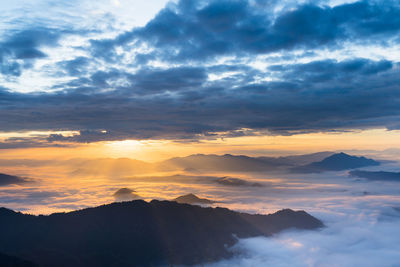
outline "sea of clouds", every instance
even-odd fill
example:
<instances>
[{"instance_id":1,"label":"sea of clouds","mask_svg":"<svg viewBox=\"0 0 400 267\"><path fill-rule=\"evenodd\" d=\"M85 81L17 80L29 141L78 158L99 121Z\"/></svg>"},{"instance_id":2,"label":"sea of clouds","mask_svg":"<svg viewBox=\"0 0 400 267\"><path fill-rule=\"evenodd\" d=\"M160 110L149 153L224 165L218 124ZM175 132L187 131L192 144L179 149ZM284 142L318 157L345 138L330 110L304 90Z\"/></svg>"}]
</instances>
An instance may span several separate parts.
<instances>
[{"instance_id":1,"label":"sea of clouds","mask_svg":"<svg viewBox=\"0 0 400 267\"><path fill-rule=\"evenodd\" d=\"M296 210L304 210L323 221L325 227L319 230L307 231L289 230L271 237L261 237L242 239L231 249L236 252L234 258L206 264L210 267L241 266L392 266L400 266L400 182L386 181L371 181L349 176L347 171L313 174L257 173L203 174L182 176L113 178L89 177L68 177L69 171L43 172L43 167L36 170L31 166L25 169L14 169L10 165L6 170L14 174L30 177L32 181L25 184L3 186L0 190L0 206L35 214L71 210L98 205L115 201L113 194L120 188L131 188L138 195L147 200L154 199L172 199L182 194L193 193L200 197L219 201L213 206L222 206L244 212L268 214L284 208L290 208ZM263 186L229 185L217 183L214 180L224 176L238 178ZM370 170L400 171L400 162L388 162L383 165L365 169Z\"/></svg>"},{"instance_id":2,"label":"sea of clouds","mask_svg":"<svg viewBox=\"0 0 400 267\"><path fill-rule=\"evenodd\" d=\"M297 192L282 192L281 197L275 196L273 202L276 206L278 202L292 208L302 208L323 221L326 226L322 229L315 231L302 231L290 230L276 235L270 238L261 237L242 239L232 248L238 256L231 259L209 264L208 267L249 266L336 266L340 267L353 266L400 266L400 182L378 182L352 178L348 177L346 172L320 174L302 177L305 185L310 183L330 185L331 186L319 186L313 189L304 189ZM398 170L398 166L394 164L386 164L377 169ZM261 211L265 205L260 205Z\"/></svg>"}]
</instances>

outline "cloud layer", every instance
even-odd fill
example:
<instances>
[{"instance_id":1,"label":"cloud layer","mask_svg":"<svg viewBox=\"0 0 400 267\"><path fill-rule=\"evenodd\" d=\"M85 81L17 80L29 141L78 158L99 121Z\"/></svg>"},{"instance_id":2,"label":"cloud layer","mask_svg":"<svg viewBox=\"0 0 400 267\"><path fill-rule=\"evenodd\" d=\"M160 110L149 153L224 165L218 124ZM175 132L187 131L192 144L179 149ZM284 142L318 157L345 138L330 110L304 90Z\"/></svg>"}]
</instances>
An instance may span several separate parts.
<instances>
[{"instance_id":1,"label":"cloud layer","mask_svg":"<svg viewBox=\"0 0 400 267\"><path fill-rule=\"evenodd\" d=\"M372 181L365 179L350 177L346 171L312 174L254 173L250 174L236 173L240 180L249 183L257 183L265 185L261 187L253 186L231 186L214 182L219 177L211 176L195 176L181 175L122 177L109 175L105 177L86 175L82 174L76 177L70 175L70 169L64 167L77 164L73 160L65 161L43 161L13 160L1 161L2 168L13 174L23 174L33 179L31 183L5 185L0 188L0 206L36 214L71 210L134 198L139 195L145 199L171 199L191 192L203 198L216 200L215 206L221 206L244 212L268 214L284 208L291 208L297 210L304 210L323 221L327 227L319 231L289 231L270 238L258 238L242 240L233 249L238 253L236 258L210 264L210 266L262 266L266 264L276 266L383 266L383 267L396 265L400 259L398 252L399 248L400 199L397 181ZM381 166L369 167L368 170L399 171L399 162L391 162ZM118 191L123 194L112 195ZM136 188L134 192L127 188ZM103 165L104 159L98 161Z\"/></svg>"},{"instance_id":2,"label":"cloud layer","mask_svg":"<svg viewBox=\"0 0 400 267\"><path fill-rule=\"evenodd\" d=\"M40 146L39 143L82 142L133 139L165 139L194 140L227 136L263 134L293 134L301 132L330 131L377 128L399 129L400 103L399 58L387 49L399 49L400 7L396 1L359 1L334 5L328 2L303 2L296 4L291 1L198 1L182 0L166 5L146 25L122 31L116 30L108 16L102 21L111 27L77 24L78 19L65 18L66 22L49 25L30 25L22 19L15 19L13 30L5 31L0 40L0 69L3 85L0 89L0 131L60 130L81 132L73 136L53 135L44 140L25 140L25 146ZM23 146L23 142L10 139L7 146ZM74 11L74 6L65 4L65 10ZM102 19L94 16L93 21Z\"/></svg>"}]
</instances>

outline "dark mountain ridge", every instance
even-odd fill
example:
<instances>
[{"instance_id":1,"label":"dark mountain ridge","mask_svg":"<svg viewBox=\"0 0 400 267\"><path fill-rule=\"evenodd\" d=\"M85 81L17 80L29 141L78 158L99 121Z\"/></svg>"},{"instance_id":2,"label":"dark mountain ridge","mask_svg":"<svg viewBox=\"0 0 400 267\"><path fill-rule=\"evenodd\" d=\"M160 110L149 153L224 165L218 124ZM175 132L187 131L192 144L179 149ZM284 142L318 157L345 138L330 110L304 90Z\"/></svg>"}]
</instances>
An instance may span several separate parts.
<instances>
[{"instance_id":1,"label":"dark mountain ridge","mask_svg":"<svg viewBox=\"0 0 400 267\"><path fill-rule=\"evenodd\" d=\"M175 172L179 171L198 172L288 172L320 172L330 170L341 170L352 169L367 166L372 166L379 165L379 162L363 157L350 156L344 153L336 153L327 151L309 154L277 157L254 157L242 155L235 155L227 154L223 155L209 154L195 154L184 157L176 157L160 162L150 163L138 160L127 158L120 158L116 159L108 158L86 159L77 158L65 161L56 161L57 165L65 165L71 169L71 175L76 176L88 175L99 176L127 177L135 175L152 174L162 172ZM10 184L10 181L17 183L23 182L23 178L12 176L5 176L0 174L0 185ZM40 163L35 161L36 165Z\"/></svg>"},{"instance_id":2,"label":"dark mountain ridge","mask_svg":"<svg viewBox=\"0 0 400 267\"><path fill-rule=\"evenodd\" d=\"M290 170L300 172L320 171L324 171L327 169L335 170L340 169L348 169L348 166L340 167L340 161L336 162L337 166L331 167L335 164L331 162L337 157L349 157L369 159L362 157L356 157L341 153L336 154L333 152L326 151L309 154L275 157L269 157L265 156L259 157L254 157L243 155L238 155L226 154L222 155L210 154L195 154L183 157L175 157L163 161L151 163L127 158L123 158L113 159L109 158L89 159L72 159L66 162L69 167L73 168L72 175L115 176L127 176L141 174L163 172L174 172L178 171L199 172L283 172ZM348 164L349 159L342 159L344 164ZM350 168L357 168L362 166L356 164L355 167L351 164ZM332 164L329 166L321 166L325 164Z\"/></svg>"},{"instance_id":3,"label":"dark mountain ridge","mask_svg":"<svg viewBox=\"0 0 400 267\"><path fill-rule=\"evenodd\" d=\"M363 167L370 166L376 166L381 164L377 161L361 156L360 157L356 156L352 156L342 152L340 153L334 154L318 162L314 162L309 164L297 167L291 169L292 172L307 173L314 173L326 171L338 171Z\"/></svg>"},{"instance_id":4,"label":"dark mountain ridge","mask_svg":"<svg viewBox=\"0 0 400 267\"><path fill-rule=\"evenodd\" d=\"M280 162L276 161L271 162L266 160L242 155L233 155L229 154L221 155L208 154L210 155L200 154L196 154L185 157L178 157L170 159L160 163L159 166L160 169L165 168L172 168L193 171L235 171L239 172L258 171L266 171L274 169L278 166L285 165Z\"/></svg>"},{"instance_id":5,"label":"dark mountain ridge","mask_svg":"<svg viewBox=\"0 0 400 267\"><path fill-rule=\"evenodd\" d=\"M184 195L182 195L172 200L179 203L192 204L212 204L215 202L208 199L202 198L200 198L195 195L191 193Z\"/></svg>"},{"instance_id":6,"label":"dark mountain ridge","mask_svg":"<svg viewBox=\"0 0 400 267\"><path fill-rule=\"evenodd\" d=\"M323 159L335 153L332 152L319 152L310 154L278 157L253 157L242 155L236 155L226 154L222 155L208 154L195 154L184 157L177 157L166 160L157 164L160 170L179 169L193 171L228 171L247 172L270 171L283 170L283 169L313 162L314 161Z\"/></svg>"},{"instance_id":7,"label":"dark mountain ridge","mask_svg":"<svg viewBox=\"0 0 400 267\"><path fill-rule=\"evenodd\" d=\"M11 255L34 262L41 266L155 266L175 264L191 265L213 261L232 256L232 252L226 249L237 242L236 236L240 238L252 237L261 235L268 236L288 228L309 229L315 229L322 226L322 222L303 211L284 210L268 215L253 215L236 212L223 208L206 208L167 201L155 201L147 202L139 200L128 202L122 202L66 213L59 213L46 216L34 216L15 212L4 208L0 208L0 253Z\"/></svg>"},{"instance_id":8,"label":"dark mountain ridge","mask_svg":"<svg viewBox=\"0 0 400 267\"><path fill-rule=\"evenodd\" d=\"M3 267L38 267L37 265L32 262L19 258L14 256L10 256L5 254L0 253L0 266Z\"/></svg>"}]
</instances>

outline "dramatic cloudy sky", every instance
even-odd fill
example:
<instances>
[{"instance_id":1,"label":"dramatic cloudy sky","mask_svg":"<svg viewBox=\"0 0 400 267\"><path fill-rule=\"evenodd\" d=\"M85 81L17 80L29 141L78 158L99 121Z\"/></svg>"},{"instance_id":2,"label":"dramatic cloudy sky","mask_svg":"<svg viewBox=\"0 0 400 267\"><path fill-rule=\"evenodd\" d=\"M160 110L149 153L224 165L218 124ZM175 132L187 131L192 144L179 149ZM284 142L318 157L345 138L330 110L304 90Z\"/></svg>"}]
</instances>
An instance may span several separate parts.
<instances>
[{"instance_id":1,"label":"dramatic cloudy sky","mask_svg":"<svg viewBox=\"0 0 400 267\"><path fill-rule=\"evenodd\" d=\"M290 135L302 133L356 131L372 129L396 130L400 128L400 34L400 3L395 0L352 1L348 0L316 1L234 0L182 0L178 1L100 0L36 1L16 0L0 2L0 118L1 148L55 145L61 146L65 143L126 140L198 140L224 137L265 135Z\"/></svg>"}]
</instances>

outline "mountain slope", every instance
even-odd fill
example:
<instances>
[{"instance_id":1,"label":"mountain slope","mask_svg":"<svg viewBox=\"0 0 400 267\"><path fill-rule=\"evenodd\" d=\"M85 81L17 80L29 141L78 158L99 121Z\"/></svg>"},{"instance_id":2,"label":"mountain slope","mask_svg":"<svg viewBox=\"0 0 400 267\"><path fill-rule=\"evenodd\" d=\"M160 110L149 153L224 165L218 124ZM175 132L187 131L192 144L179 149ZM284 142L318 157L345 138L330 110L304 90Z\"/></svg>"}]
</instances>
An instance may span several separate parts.
<instances>
[{"instance_id":1,"label":"mountain slope","mask_svg":"<svg viewBox=\"0 0 400 267\"><path fill-rule=\"evenodd\" d=\"M192 204L212 204L215 202L208 199L202 198L200 198L195 195L190 193L190 194L183 195L176 198L172 201L175 201L179 203Z\"/></svg>"},{"instance_id":2,"label":"mountain slope","mask_svg":"<svg viewBox=\"0 0 400 267\"><path fill-rule=\"evenodd\" d=\"M148 163L143 161L126 158L110 159L111 158L85 159L74 159L67 161L68 166L73 167L72 175L77 176L85 175L98 176L128 176L151 173L175 171L212 172L258 172L285 171L292 168L320 161L334 154L333 152L318 152L316 153L290 156L276 157L253 157L242 155L235 155L227 154L223 155L207 154L195 154L184 157L177 157L154 163Z\"/></svg>"},{"instance_id":3,"label":"mountain slope","mask_svg":"<svg viewBox=\"0 0 400 267\"><path fill-rule=\"evenodd\" d=\"M231 256L231 252L225 249L238 242L234 235L241 238L263 235L267 236L289 228L314 229L323 226L319 220L302 211L285 210L269 215L252 215L236 212L222 208L206 208L167 201L154 201L148 202L137 200L136 201L116 203L67 213L53 214L49 216L35 216L27 215L0 208L0 252L30 260L44 266L152 266L162 264L192 264L208 262Z\"/></svg>"},{"instance_id":4,"label":"mountain slope","mask_svg":"<svg viewBox=\"0 0 400 267\"><path fill-rule=\"evenodd\" d=\"M353 156L343 153L337 153L326 158L321 161L297 167L291 169L293 172L308 173L328 171L337 171L357 168L369 166L376 166L381 164L377 161L363 157Z\"/></svg>"},{"instance_id":5,"label":"mountain slope","mask_svg":"<svg viewBox=\"0 0 400 267\"><path fill-rule=\"evenodd\" d=\"M212 155L197 154L184 157L177 157L159 163L159 169L172 170L177 169L191 171L222 171L245 172L274 171L280 171L297 166L308 164L318 160L318 161L335 154L332 152L319 152L310 154L279 157L253 157L241 155L232 155L228 154L222 155Z\"/></svg>"},{"instance_id":6,"label":"mountain slope","mask_svg":"<svg viewBox=\"0 0 400 267\"><path fill-rule=\"evenodd\" d=\"M197 154L184 157L178 157L167 160L159 164L160 169L165 169L172 168L191 171L236 171L238 172L267 171L273 170L280 166L286 165L274 158L269 158L271 160L266 160L267 158L257 158L240 155L232 155L228 154L222 155L211 155Z\"/></svg>"},{"instance_id":7,"label":"mountain slope","mask_svg":"<svg viewBox=\"0 0 400 267\"><path fill-rule=\"evenodd\" d=\"M333 152L326 151L322 152L318 152L309 154L300 155L296 155L279 157L277 158L278 160L287 164L299 166L300 165L304 165L323 160L324 159L336 153Z\"/></svg>"},{"instance_id":8,"label":"mountain slope","mask_svg":"<svg viewBox=\"0 0 400 267\"><path fill-rule=\"evenodd\" d=\"M37 267L37 265L29 261L16 257L0 253L0 266L5 267Z\"/></svg>"}]
</instances>

